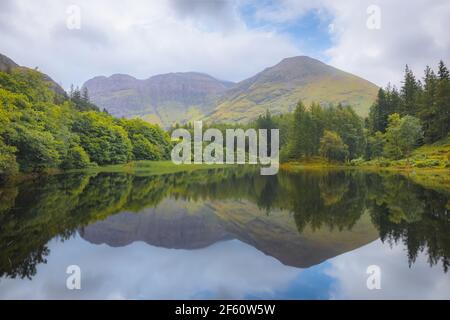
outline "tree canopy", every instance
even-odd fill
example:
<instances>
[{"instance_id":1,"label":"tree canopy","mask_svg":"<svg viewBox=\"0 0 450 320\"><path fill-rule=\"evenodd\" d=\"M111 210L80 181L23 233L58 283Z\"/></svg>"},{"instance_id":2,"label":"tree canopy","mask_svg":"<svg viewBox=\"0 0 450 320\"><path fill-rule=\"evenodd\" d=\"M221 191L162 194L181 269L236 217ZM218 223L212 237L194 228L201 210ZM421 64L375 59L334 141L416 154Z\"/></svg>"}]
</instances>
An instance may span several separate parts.
<instances>
[{"instance_id":1,"label":"tree canopy","mask_svg":"<svg viewBox=\"0 0 450 320\"><path fill-rule=\"evenodd\" d=\"M128 120L115 118L105 112L101 112L90 100L87 90L72 89L68 96L62 97L50 89L42 74L34 70L15 69L8 73L0 71L0 178L22 171L40 171L53 168L71 169L97 165L125 163L130 160L150 160L167 159L171 144L169 137L161 128L138 119Z\"/></svg>"}]
</instances>

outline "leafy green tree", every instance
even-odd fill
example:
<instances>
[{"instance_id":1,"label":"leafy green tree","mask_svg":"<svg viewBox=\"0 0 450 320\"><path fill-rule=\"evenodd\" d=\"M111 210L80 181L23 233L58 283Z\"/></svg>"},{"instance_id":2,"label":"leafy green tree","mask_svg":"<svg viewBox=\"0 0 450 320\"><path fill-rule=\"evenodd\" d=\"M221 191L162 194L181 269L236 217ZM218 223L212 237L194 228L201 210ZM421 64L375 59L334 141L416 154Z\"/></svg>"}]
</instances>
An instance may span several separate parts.
<instances>
[{"instance_id":1,"label":"leafy green tree","mask_svg":"<svg viewBox=\"0 0 450 320\"><path fill-rule=\"evenodd\" d=\"M86 168L90 165L90 161L89 156L83 148L79 145L72 145L74 146L70 147L65 158L60 166L64 169L79 169Z\"/></svg>"},{"instance_id":2,"label":"leafy green tree","mask_svg":"<svg viewBox=\"0 0 450 320\"><path fill-rule=\"evenodd\" d=\"M141 134L134 134L131 138L133 149L133 156L135 160L162 160L162 155L161 150L154 144L153 144Z\"/></svg>"},{"instance_id":3,"label":"leafy green tree","mask_svg":"<svg viewBox=\"0 0 450 320\"><path fill-rule=\"evenodd\" d=\"M116 124L111 116L101 113L90 111L82 113L74 122L73 131L80 136L81 144L88 154L90 159L94 162L100 165L124 163L131 159L132 146L127 133L122 127Z\"/></svg>"},{"instance_id":4,"label":"leafy green tree","mask_svg":"<svg viewBox=\"0 0 450 320\"><path fill-rule=\"evenodd\" d=\"M373 159L379 157L383 155L383 152L385 140L384 134L383 134L379 131L378 131L373 135L368 137L367 142L366 156L364 157L367 159Z\"/></svg>"},{"instance_id":5,"label":"leafy green tree","mask_svg":"<svg viewBox=\"0 0 450 320\"><path fill-rule=\"evenodd\" d=\"M338 133L331 131L325 130L323 136L320 141L320 147L319 151L320 155L330 160L343 161L347 159L349 154L348 150L348 146L342 140Z\"/></svg>"},{"instance_id":6,"label":"leafy green tree","mask_svg":"<svg viewBox=\"0 0 450 320\"><path fill-rule=\"evenodd\" d=\"M326 119L325 128L329 130L337 132L342 139L344 143L348 146L349 158L353 159L363 155L365 148L364 125L362 120L350 106L345 106L339 105L336 107L332 107L325 110L325 117Z\"/></svg>"},{"instance_id":7,"label":"leafy green tree","mask_svg":"<svg viewBox=\"0 0 450 320\"><path fill-rule=\"evenodd\" d=\"M172 143L168 134L157 125L151 124L140 119L121 119L116 123L125 129L130 139L133 146L133 155L135 160L156 160L169 159Z\"/></svg>"},{"instance_id":8,"label":"leafy green tree","mask_svg":"<svg viewBox=\"0 0 450 320\"><path fill-rule=\"evenodd\" d=\"M21 125L17 127L17 134L16 139L12 140L12 144L17 148L17 161L19 162L21 170L30 171L40 171L51 168L57 168L61 162L60 154L58 151L60 147L58 142L51 133L30 128Z\"/></svg>"},{"instance_id":9,"label":"leafy green tree","mask_svg":"<svg viewBox=\"0 0 450 320\"><path fill-rule=\"evenodd\" d=\"M15 157L16 148L11 146L9 146L4 143L0 137L0 181L18 172L18 165L16 161L16 155Z\"/></svg>"},{"instance_id":10,"label":"leafy green tree","mask_svg":"<svg viewBox=\"0 0 450 320\"><path fill-rule=\"evenodd\" d=\"M70 96L58 97L50 87L51 83L40 73L35 70L11 70L10 73L0 72L0 137L2 153L0 175L11 174L16 171L18 162L21 171L40 171L52 168L70 169L75 168L84 168L91 164L91 160L101 165L122 163L134 159L166 159L170 156L171 143L170 138L166 132L157 126L149 124L141 120L119 120L104 112L99 112L98 108L90 102L87 89L71 89Z\"/></svg>"},{"instance_id":11,"label":"leafy green tree","mask_svg":"<svg viewBox=\"0 0 450 320\"><path fill-rule=\"evenodd\" d=\"M398 159L408 157L413 148L417 146L418 142L423 138L423 131L419 119L408 115L401 118L400 115L395 113L389 116L389 124L385 136L386 141L384 149L386 155L391 158Z\"/></svg>"}]
</instances>

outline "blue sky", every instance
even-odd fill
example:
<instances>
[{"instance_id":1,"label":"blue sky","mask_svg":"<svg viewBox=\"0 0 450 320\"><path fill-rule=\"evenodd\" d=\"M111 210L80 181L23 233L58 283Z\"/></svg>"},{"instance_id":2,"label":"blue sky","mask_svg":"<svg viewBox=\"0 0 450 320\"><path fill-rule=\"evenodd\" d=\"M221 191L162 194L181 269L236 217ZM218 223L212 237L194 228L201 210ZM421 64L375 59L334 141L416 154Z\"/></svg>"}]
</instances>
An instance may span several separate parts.
<instances>
[{"instance_id":1,"label":"blue sky","mask_svg":"<svg viewBox=\"0 0 450 320\"><path fill-rule=\"evenodd\" d=\"M272 8L277 7L276 1L261 1L258 5L251 3L239 7L240 14L248 27L252 29L259 29L272 30L275 32L288 35L295 46L304 54L321 60L326 61L328 57L323 53L332 46L332 41L329 30L329 27L333 20L331 14L317 9L312 9L292 20L283 22L278 22L262 21L256 17L258 10L262 7Z\"/></svg>"}]
</instances>

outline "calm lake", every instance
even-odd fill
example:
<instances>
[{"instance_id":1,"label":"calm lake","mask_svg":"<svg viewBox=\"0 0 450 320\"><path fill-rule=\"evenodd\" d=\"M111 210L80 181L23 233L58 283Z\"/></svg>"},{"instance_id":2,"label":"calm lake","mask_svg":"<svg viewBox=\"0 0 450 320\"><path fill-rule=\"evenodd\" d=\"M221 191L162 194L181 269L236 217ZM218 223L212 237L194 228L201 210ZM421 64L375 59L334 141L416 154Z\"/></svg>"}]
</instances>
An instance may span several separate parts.
<instances>
[{"instance_id":1,"label":"calm lake","mask_svg":"<svg viewBox=\"0 0 450 320\"><path fill-rule=\"evenodd\" d=\"M156 176L141 176L126 174L75 174L50 176L8 187L0 187L0 299L257 299L315 299L450 298L450 237L449 190L433 190L424 188L401 176L350 171L307 171L296 174L281 172L276 176L260 176L259 170L245 170L215 169ZM66 268L75 264L81 269L81 290L68 290ZM368 266L379 266L381 289L368 290Z\"/></svg>"}]
</instances>

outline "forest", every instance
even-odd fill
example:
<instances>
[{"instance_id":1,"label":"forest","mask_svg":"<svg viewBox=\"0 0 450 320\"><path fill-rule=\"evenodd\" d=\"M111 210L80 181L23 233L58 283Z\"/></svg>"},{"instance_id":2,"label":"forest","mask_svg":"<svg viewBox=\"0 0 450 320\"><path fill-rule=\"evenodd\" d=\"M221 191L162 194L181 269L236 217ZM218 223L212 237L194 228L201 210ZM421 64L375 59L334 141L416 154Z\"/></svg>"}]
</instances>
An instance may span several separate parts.
<instances>
[{"instance_id":1,"label":"forest","mask_svg":"<svg viewBox=\"0 0 450 320\"><path fill-rule=\"evenodd\" d=\"M44 172L57 169L65 170L126 163L139 160L169 160L173 144L170 139L169 132L181 127L193 130L192 122L181 126L177 123L167 132L157 126L138 119L118 119L103 111L90 102L88 90L71 89L68 95L58 94L51 90L38 71L26 69L16 69L0 73L0 180L20 172ZM407 65L400 89L390 85L379 89L378 96L371 108L368 117L363 120L349 105L323 105L316 103L306 106L300 101L293 112L289 114L271 115L269 111L248 124L205 124L203 130L213 127L224 131L228 128L280 129L280 162L300 161L304 159L319 158L328 161L356 165L369 162L383 163L400 160L409 164L412 151L421 146L435 144L444 141L447 147L450 118L450 77L448 69L441 60L436 71L426 66L423 79L419 81ZM410 163L419 167L449 167L448 155L437 159L419 158Z\"/></svg>"},{"instance_id":2,"label":"forest","mask_svg":"<svg viewBox=\"0 0 450 320\"><path fill-rule=\"evenodd\" d=\"M34 70L15 69L8 73L0 72L0 179L21 172L42 172L54 169L78 169L92 166L124 163L135 160L159 160L168 159L172 143L167 133L158 126L150 124L139 119L118 119L99 109L90 102L87 91L73 90L66 96L59 95L50 89L40 73Z\"/></svg>"},{"instance_id":3,"label":"forest","mask_svg":"<svg viewBox=\"0 0 450 320\"><path fill-rule=\"evenodd\" d=\"M378 96L371 108L368 117L363 119L357 115L351 106L331 106L325 107L314 103L308 108L300 101L292 114L271 116L269 112L250 125L260 128L280 128L281 161L295 161L299 159L319 156L332 161L356 163L378 159L391 160L408 159L413 150L421 146L439 143L448 145L448 135L450 123L450 80L449 71L444 63L440 60L437 73L427 66L422 81L417 79L411 70L406 66L404 78L400 89L390 85L379 89ZM437 160L432 160L428 163L421 162L420 165L449 166L448 157L446 163L441 163Z\"/></svg>"},{"instance_id":4,"label":"forest","mask_svg":"<svg viewBox=\"0 0 450 320\"><path fill-rule=\"evenodd\" d=\"M245 124L214 124L204 125L204 130L212 127L220 129L224 133L227 128L241 127L243 129L280 129L280 162L287 162L309 160L315 161L322 160L355 165L367 163L388 164L393 161L403 159L409 160L412 151L422 146L437 143L448 148L448 136L450 121L450 73L444 63L440 60L436 74L430 67L426 67L423 79L419 81L407 65L400 90L390 85L379 89L377 98L370 109L368 117L361 118L350 105L322 105L316 102L306 107L300 100L293 113L272 115L269 110L252 122ZM419 167L434 166L438 167L449 166L449 162L440 158L429 160L422 154L416 162ZM184 125L175 124L171 130L181 127L193 131L193 125L189 123Z\"/></svg>"}]
</instances>

